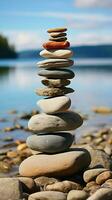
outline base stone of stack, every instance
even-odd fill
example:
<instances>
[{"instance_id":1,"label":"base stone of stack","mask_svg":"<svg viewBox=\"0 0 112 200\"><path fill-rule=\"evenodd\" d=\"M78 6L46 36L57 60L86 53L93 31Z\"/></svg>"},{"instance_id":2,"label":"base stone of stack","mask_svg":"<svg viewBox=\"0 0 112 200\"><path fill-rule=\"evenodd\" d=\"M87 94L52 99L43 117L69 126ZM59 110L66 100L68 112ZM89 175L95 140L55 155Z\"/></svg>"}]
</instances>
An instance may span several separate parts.
<instances>
[{"instance_id":1,"label":"base stone of stack","mask_svg":"<svg viewBox=\"0 0 112 200\"><path fill-rule=\"evenodd\" d=\"M55 132L51 133L47 133L43 134L36 136L38 135L32 135L27 138L26 142L29 148L31 148L33 150L42 152L47 153L55 153L62 152L68 150L68 148L72 145L74 138L75 137L71 134L66 132L67 133L63 132L53 133Z\"/></svg>"},{"instance_id":2,"label":"base stone of stack","mask_svg":"<svg viewBox=\"0 0 112 200\"><path fill-rule=\"evenodd\" d=\"M82 149L79 149L79 152L78 150L74 150L62 153L55 154L51 155L42 154L34 155L28 158L22 162L19 168L19 171L20 175L25 176L32 177L39 176L60 177L72 175L81 171L82 170L83 170L89 166L91 160L90 155L88 152Z\"/></svg>"}]
</instances>

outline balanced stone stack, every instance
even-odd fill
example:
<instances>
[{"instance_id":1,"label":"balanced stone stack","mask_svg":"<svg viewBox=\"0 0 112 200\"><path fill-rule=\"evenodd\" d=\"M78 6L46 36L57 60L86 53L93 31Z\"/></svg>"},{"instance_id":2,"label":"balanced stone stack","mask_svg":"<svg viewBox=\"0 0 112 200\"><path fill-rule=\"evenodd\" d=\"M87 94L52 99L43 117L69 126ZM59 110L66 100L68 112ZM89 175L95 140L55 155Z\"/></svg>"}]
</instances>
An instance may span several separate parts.
<instances>
[{"instance_id":1,"label":"balanced stone stack","mask_svg":"<svg viewBox=\"0 0 112 200\"><path fill-rule=\"evenodd\" d=\"M22 162L20 166L19 171L22 176L33 177L45 176L54 177L66 177L72 175L85 169L89 166L90 162L90 156L88 152L83 149L69 149L73 142L74 137L71 133L66 131L71 131L76 129L82 125L83 121L79 114L68 110L71 105L71 101L67 94L75 91L71 88L65 86L70 85L70 79L74 78L74 73L70 70L64 68L68 68L74 64L73 60L69 59L72 57L73 53L69 48L70 44L67 40L66 34L67 28L54 28L47 31L50 36L49 41L43 44L44 50L40 51L40 55L45 58L47 58L42 61L38 62L38 66L40 70L38 74L43 77L42 84L47 86L36 90L36 93L41 96L46 96L46 98L40 100L36 103L41 107L42 113L32 116L28 124L29 128L34 134L27 138L27 144L30 149L34 150L38 154L33 155Z\"/></svg>"}]
</instances>

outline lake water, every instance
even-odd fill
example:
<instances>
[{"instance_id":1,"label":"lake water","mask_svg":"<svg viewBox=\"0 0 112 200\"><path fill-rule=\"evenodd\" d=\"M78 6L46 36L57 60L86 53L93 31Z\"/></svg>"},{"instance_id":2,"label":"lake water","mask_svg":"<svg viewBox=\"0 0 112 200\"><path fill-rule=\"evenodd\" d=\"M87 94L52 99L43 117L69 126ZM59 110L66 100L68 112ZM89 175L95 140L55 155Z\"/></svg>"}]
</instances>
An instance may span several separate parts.
<instances>
[{"instance_id":1,"label":"lake water","mask_svg":"<svg viewBox=\"0 0 112 200\"><path fill-rule=\"evenodd\" d=\"M91 112L94 106L107 106L112 107L112 59L108 60L102 59L103 60L97 59L98 60L75 60L75 65L72 69L75 73L75 78L71 82L71 86L75 91L74 93L69 95L72 100L72 109L80 112L84 114L90 114L90 118L89 122L91 121L92 126L96 124L97 122L103 124L108 122L110 125L112 122L112 116L100 116L98 115L94 117L95 113ZM33 109L38 109L36 105L37 100L41 98L34 93L35 89L41 87L41 77L37 76L37 72L36 63L38 60L5 60L0 62L0 115L4 114L13 109L21 111L29 111Z\"/></svg>"}]
</instances>

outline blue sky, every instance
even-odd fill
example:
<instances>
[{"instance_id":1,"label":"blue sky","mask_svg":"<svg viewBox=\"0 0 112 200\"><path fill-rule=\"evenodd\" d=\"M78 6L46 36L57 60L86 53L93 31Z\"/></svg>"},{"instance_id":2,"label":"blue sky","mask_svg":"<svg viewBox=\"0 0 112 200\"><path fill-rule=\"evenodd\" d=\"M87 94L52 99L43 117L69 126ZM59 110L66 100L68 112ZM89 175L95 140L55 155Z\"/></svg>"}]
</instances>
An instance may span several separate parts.
<instances>
[{"instance_id":1,"label":"blue sky","mask_svg":"<svg viewBox=\"0 0 112 200\"><path fill-rule=\"evenodd\" d=\"M36 48L40 48L43 42L48 41L48 35L46 32L47 28L65 26L68 28L68 38L72 45L107 44L112 44L112 0L0 0L0 33L6 35L9 39L10 43L15 45L17 50L26 49Z\"/></svg>"}]
</instances>

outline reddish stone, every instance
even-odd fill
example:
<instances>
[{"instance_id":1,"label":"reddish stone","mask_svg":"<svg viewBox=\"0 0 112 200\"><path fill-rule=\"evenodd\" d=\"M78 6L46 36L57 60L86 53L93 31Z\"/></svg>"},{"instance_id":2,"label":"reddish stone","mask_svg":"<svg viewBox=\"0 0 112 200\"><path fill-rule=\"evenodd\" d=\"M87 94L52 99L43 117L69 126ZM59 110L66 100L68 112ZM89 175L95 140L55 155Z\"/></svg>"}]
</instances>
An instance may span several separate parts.
<instances>
[{"instance_id":1,"label":"reddish stone","mask_svg":"<svg viewBox=\"0 0 112 200\"><path fill-rule=\"evenodd\" d=\"M67 41L60 42L54 41L49 41L51 42L44 43L43 46L45 49L50 49L48 50L55 49L64 49L69 47L70 45L71 44Z\"/></svg>"}]
</instances>

